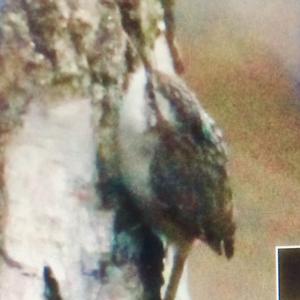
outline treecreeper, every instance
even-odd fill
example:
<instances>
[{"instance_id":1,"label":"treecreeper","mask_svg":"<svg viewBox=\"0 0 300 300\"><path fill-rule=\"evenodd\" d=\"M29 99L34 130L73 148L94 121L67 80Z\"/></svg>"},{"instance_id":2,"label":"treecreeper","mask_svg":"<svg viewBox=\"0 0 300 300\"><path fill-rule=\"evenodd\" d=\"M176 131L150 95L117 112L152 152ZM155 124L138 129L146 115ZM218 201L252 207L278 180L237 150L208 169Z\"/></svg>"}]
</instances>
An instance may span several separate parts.
<instances>
[{"instance_id":1,"label":"treecreeper","mask_svg":"<svg viewBox=\"0 0 300 300\"><path fill-rule=\"evenodd\" d=\"M163 300L170 300L175 299L177 288L186 258L195 240L201 240L218 254L224 253L227 258L232 258L234 251L234 242L235 224L233 220L232 192L229 182L226 166L227 160L226 149L221 131L216 125L213 119L206 113L195 95L177 75L168 75L156 70L148 70L141 65L136 71L128 88L124 103L121 109L119 135L121 159L121 170L124 183L131 196L131 202L140 212L146 224L166 243L167 247L172 247L174 253L172 270Z\"/></svg>"},{"instance_id":2,"label":"treecreeper","mask_svg":"<svg viewBox=\"0 0 300 300\"><path fill-rule=\"evenodd\" d=\"M41 297L40 282L44 283L44 299L94 299L99 292L101 299L120 299L118 295L130 293L125 299L142 299L132 293L142 280L133 274L139 267L139 262L121 269L117 256L122 250L146 257L142 251L143 230L138 230L137 246L127 238L122 246L122 234L116 230L112 238L116 252L110 258L110 241L106 244L106 237L111 238L112 213L100 208L94 173L99 172L102 205L116 203L116 215L125 218L117 221L114 229L119 229L125 223L143 225L149 238L143 240L158 242L157 252L161 253L157 269L161 270L163 255L173 257L172 268L159 297L151 300L174 300L187 256L195 241L201 240L218 254L224 253L227 258L233 257L235 225L233 218L232 194L226 169L227 157L222 134L211 117L206 113L195 95L180 77L183 67L174 40L173 0L162 0L42 1L5 1L5 7L1 6L0 43L0 65L3 75L0 88L0 170L5 176L0 178L0 257L2 281L0 287L9 293L8 299L16 298L13 287L20 285L20 295L34 295ZM121 201L110 191L119 188L129 206L136 213L132 216L122 215ZM131 287L123 287L130 275L135 277L137 283ZM116 281L120 288L113 297L110 288ZM99 147L99 162L95 158L94 148ZM31 159L35 163L32 171L30 165ZM16 187L23 187L15 195ZM47 224L39 230L41 222ZM125 253L120 259L127 260ZM48 165L51 173L48 180Z\"/></svg>"},{"instance_id":3,"label":"treecreeper","mask_svg":"<svg viewBox=\"0 0 300 300\"><path fill-rule=\"evenodd\" d=\"M184 68L174 41L174 18L172 10L173 1L163 1L166 43L173 63L173 71L158 64L144 50L144 44L135 41L144 41L143 29L137 20L134 27L130 26L134 22L124 13L123 22L128 35L129 42L137 58L131 69L120 111L118 134L120 170L122 181L129 196L129 202L139 213L143 221L161 241L164 245L165 256L171 255L173 260L169 277L160 296L164 300L174 300L187 257L195 241L199 240L205 243L215 252L220 255L224 253L228 259L234 255L234 236L236 227L233 216L232 192L229 181L227 169L227 154L222 132L201 105L199 100L180 76Z\"/></svg>"}]
</instances>

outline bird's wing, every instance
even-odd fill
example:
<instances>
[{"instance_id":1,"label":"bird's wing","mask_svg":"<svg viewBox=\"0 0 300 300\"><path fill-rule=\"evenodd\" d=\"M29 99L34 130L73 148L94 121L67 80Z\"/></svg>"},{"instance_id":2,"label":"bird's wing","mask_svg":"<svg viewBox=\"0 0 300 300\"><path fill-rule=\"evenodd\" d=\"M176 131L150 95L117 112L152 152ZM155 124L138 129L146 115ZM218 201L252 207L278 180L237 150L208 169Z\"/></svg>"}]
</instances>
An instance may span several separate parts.
<instances>
[{"instance_id":1,"label":"bird's wing","mask_svg":"<svg viewBox=\"0 0 300 300\"><path fill-rule=\"evenodd\" d=\"M157 92L169 102L176 121L170 121L166 120L159 129L161 138L151 166L152 182L153 189L157 196L158 202L162 202L166 212L165 216L181 227L184 232L189 232L193 235L204 233L207 243L217 252L221 252L221 242L224 241L225 254L231 257L233 249L233 239L234 225L232 218L231 189L229 185L226 167L227 156L222 134L211 117L204 110L196 97L179 78L173 78L165 74L157 73L156 78ZM225 240L229 241L226 246Z\"/></svg>"}]
</instances>

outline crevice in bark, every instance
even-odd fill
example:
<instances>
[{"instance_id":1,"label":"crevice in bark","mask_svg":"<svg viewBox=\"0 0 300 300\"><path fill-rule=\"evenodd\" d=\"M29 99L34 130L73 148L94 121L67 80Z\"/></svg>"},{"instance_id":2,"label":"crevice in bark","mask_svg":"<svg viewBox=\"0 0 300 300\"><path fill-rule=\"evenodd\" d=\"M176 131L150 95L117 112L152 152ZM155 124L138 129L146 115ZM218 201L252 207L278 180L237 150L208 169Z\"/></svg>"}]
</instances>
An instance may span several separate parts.
<instances>
[{"instance_id":1,"label":"crevice in bark","mask_svg":"<svg viewBox=\"0 0 300 300\"><path fill-rule=\"evenodd\" d=\"M132 196L123 186L119 185L118 189L120 202L116 212L114 228L114 241L112 255L113 262L118 266L121 266L129 262L137 267L143 288L144 292L143 297L144 300L160 300L160 290L163 284L163 276L162 278L164 252L163 243L157 234L153 232L152 228L145 223L145 220L138 209L132 204Z\"/></svg>"},{"instance_id":2,"label":"crevice in bark","mask_svg":"<svg viewBox=\"0 0 300 300\"><path fill-rule=\"evenodd\" d=\"M141 25L141 20L139 16L136 12L136 9L137 11L139 4L140 6L139 1L124 1L120 0L116 2L118 3L120 9L122 25L126 33L137 42L142 46L145 45L145 38Z\"/></svg>"},{"instance_id":3,"label":"crevice in bark","mask_svg":"<svg viewBox=\"0 0 300 300\"><path fill-rule=\"evenodd\" d=\"M63 300L60 294L59 285L56 279L55 278L51 268L49 266L45 266L43 270L43 275L45 287L44 292L44 296L46 300Z\"/></svg>"},{"instance_id":4,"label":"crevice in bark","mask_svg":"<svg viewBox=\"0 0 300 300\"><path fill-rule=\"evenodd\" d=\"M147 38L142 26L142 21L140 15L138 11L140 8L140 1L136 0L129 1L119 0L116 2L118 3L121 16L121 20L124 31L127 33L131 43L133 43L139 57L147 69L151 68L151 63L148 56L148 47L151 45L147 45Z\"/></svg>"},{"instance_id":5,"label":"crevice in bark","mask_svg":"<svg viewBox=\"0 0 300 300\"><path fill-rule=\"evenodd\" d=\"M22 269L22 265L18 262L12 259L6 252L3 248L0 248L0 258L1 256L3 260L9 267L18 269Z\"/></svg>"},{"instance_id":6,"label":"crevice in bark","mask_svg":"<svg viewBox=\"0 0 300 300\"><path fill-rule=\"evenodd\" d=\"M45 39L45 33L50 34L48 35L53 35L56 30L56 22L51 22L50 16L57 10L55 2L50 3L50 4L45 6L41 6L40 8L35 11L28 5L26 0L22 0L21 3L24 10L26 14L27 18L28 27L31 34L32 40L35 45L35 50L47 58L51 63L54 68L57 63L57 59L55 50L50 48ZM46 26L47 30L44 30Z\"/></svg>"},{"instance_id":7,"label":"crevice in bark","mask_svg":"<svg viewBox=\"0 0 300 300\"><path fill-rule=\"evenodd\" d=\"M159 237L148 227L144 226L141 231L143 238L141 248L140 258L139 263L139 271L141 275L141 279L144 286L145 296L145 300L157 300L161 299L160 294L160 290L163 284L163 278L162 274L163 270L163 264L164 252L163 245Z\"/></svg>"}]
</instances>

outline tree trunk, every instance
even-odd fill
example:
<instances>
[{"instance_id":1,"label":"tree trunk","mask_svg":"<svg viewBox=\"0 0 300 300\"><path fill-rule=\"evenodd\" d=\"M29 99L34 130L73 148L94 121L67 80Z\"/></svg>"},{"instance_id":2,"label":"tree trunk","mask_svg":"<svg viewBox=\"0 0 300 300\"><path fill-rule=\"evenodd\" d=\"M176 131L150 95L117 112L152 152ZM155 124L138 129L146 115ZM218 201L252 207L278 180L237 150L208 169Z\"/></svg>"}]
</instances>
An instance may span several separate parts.
<instances>
[{"instance_id":1,"label":"tree trunk","mask_svg":"<svg viewBox=\"0 0 300 300\"><path fill-rule=\"evenodd\" d=\"M182 69L173 40L173 27L168 37L168 26L173 26L170 11L171 1L144 0L8 0L6 4L1 1L0 34L0 163L1 169L0 186L0 299L12 300L47 299L52 300L103 299L160 299L160 291L162 284L162 260L164 253L160 242L139 221L132 209L120 204L127 195L122 189L118 167L117 146L118 109L132 77L134 66L140 64L153 68L160 68L169 73Z\"/></svg>"}]
</instances>

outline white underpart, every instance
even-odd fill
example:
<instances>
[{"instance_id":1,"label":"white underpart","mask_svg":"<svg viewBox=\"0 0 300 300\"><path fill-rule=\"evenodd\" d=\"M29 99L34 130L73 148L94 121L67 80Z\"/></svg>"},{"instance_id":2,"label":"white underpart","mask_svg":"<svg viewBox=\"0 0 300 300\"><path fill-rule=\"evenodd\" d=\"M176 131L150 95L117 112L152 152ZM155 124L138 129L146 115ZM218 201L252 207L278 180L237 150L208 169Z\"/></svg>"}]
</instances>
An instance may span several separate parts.
<instances>
[{"instance_id":1,"label":"white underpart","mask_svg":"<svg viewBox=\"0 0 300 300\"><path fill-rule=\"evenodd\" d=\"M156 122L156 118L155 114L149 105L149 101L146 88L147 82L146 70L142 65L131 75L129 85L124 97L120 111L119 136L119 141L121 149L121 169L123 173L125 181L136 194L144 200L140 201L151 200L152 194L150 180L150 166L153 156L157 140L156 133L151 132L151 128ZM160 111L165 119L171 121L174 117L168 101L161 96L156 95L156 100Z\"/></svg>"},{"instance_id":2,"label":"white underpart","mask_svg":"<svg viewBox=\"0 0 300 300\"><path fill-rule=\"evenodd\" d=\"M175 74L171 52L168 45L166 38L164 34L160 34L162 35L159 35L155 42L153 52L153 57L152 59L154 68L157 70L167 74Z\"/></svg>"},{"instance_id":3,"label":"white underpart","mask_svg":"<svg viewBox=\"0 0 300 300\"><path fill-rule=\"evenodd\" d=\"M0 280L1 299L12 300L28 300L43 299L44 284L42 274L44 265L50 266L59 284L63 300L88 299L96 299L95 293L99 286L99 279L90 276L91 272L98 268L99 251L109 252L107 243L109 232L105 232L103 224L110 222L110 216L98 213L95 209L96 199L94 190L95 172L95 143L93 138L91 101L85 99L69 100L54 107L33 103L24 118L24 125L13 137L6 150L6 159L5 176L8 195L9 212L7 226L5 230L5 249L10 258L22 264L22 269L14 268L4 263L2 273L6 280ZM30 276L23 276L26 272Z\"/></svg>"},{"instance_id":4,"label":"white underpart","mask_svg":"<svg viewBox=\"0 0 300 300\"><path fill-rule=\"evenodd\" d=\"M123 173L126 181L140 198L142 196L144 202L152 196L152 192L150 186L150 179L149 168L153 155L156 142L155 136L149 132L149 125L154 126L157 120L153 111L150 107L146 89L147 81L147 75L144 66L140 66L130 77L129 85L125 94L120 111L119 135L119 139L121 150L121 161ZM156 40L152 55L153 63L155 69L167 74L174 74L173 62L165 35L161 34ZM160 111L165 119L170 121L174 121L174 117L169 102L160 95L156 93L156 100Z\"/></svg>"},{"instance_id":5,"label":"white underpart","mask_svg":"<svg viewBox=\"0 0 300 300\"><path fill-rule=\"evenodd\" d=\"M146 99L146 89L147 79L145 69L141 66L135 73L131 75L129 86L125 95L123 101L120 111L119 136L119 141L121 149L121 161L124 180L136 194L144 200L151 199L152 192L150 186L150 178L149 169L152 158L155 145L155 138L152 134L148 132L148 121L151 120L151 123L155 122L152 117Z\"/></svg>"}]
</instances>

